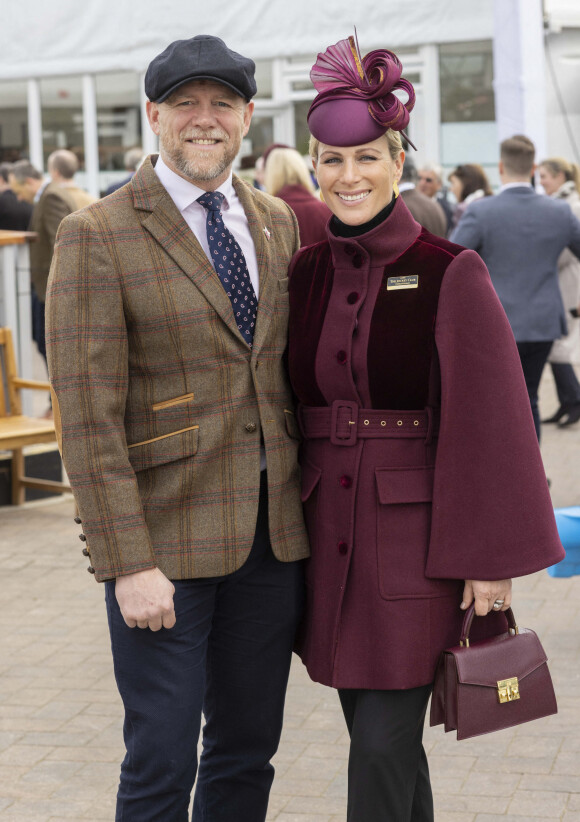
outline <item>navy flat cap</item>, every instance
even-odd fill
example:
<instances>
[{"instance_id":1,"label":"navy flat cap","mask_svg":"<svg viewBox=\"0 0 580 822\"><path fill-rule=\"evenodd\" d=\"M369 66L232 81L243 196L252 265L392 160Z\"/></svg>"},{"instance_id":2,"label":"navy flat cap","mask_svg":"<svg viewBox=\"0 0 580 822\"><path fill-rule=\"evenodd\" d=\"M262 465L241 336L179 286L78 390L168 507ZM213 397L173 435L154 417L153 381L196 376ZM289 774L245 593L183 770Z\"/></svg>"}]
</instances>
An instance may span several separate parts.
<instances>
[{"instance_id":1,"label":"navy flat cap","mask_svg":"<svg viewBox=\"0 0 580 822\"><path fill-rule=\"evenodd\" d=\"M199 35L190 39L174 41L150 63L145 76L145 93L151 102L162 102L181 85L190 81L204 79L216 81L226 85L248 101L256 94L257 89L254 77L255 67L254 61L230 50L220 38L208 35Z\"/></svg>"}]
</instances>

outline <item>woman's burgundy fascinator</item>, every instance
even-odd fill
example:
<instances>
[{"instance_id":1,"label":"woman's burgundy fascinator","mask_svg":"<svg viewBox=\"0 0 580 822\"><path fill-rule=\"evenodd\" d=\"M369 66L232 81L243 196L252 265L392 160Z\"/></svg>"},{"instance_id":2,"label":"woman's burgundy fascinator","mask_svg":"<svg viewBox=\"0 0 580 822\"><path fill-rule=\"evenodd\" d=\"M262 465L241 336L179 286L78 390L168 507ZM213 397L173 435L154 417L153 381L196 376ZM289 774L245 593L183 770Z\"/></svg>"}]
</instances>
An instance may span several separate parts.
<instances>
[{"instance_id":1,"label":"woman's burgundy fascinator","mask_svg":"<svg viewBox=\"0 0 580 822\"><path fill-rule=\"evenodd\" d=\"M360 145L374 140L381 136L389 129L400 131L411 146L416 148L404 132L409 122L409 114L415 103L415 94L412 84L401 76L402 70L401 62L393 52L385 49L371 51L363 58L360 54L356 35L340 41L319 54L310 72L310 78L318 93L309 110L308 125L313 136L325 144L343 146ZM407 101L403 102L394 93L396 89L406 93Z\"/></svg>"}]
</instances>

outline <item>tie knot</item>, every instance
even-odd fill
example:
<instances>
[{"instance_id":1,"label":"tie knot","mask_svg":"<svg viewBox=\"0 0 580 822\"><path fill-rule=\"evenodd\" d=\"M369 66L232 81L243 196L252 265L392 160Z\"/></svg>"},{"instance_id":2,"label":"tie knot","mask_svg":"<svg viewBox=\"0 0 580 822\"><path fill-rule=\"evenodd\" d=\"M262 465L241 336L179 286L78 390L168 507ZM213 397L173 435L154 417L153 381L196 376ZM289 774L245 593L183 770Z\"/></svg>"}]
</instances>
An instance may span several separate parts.
<instances>
[{"instance_id":1,"label":"tie knot","mask_svg":"<svg viewBox=\"0 0 580 822\"><path fill-rule=\"evenodd\" d=\"M220 212L224 197L224 196L221 192L214 191L210 192L206 192L196 199L203 207L209 211L215 211Z\"/></svg>"}]
</instances>

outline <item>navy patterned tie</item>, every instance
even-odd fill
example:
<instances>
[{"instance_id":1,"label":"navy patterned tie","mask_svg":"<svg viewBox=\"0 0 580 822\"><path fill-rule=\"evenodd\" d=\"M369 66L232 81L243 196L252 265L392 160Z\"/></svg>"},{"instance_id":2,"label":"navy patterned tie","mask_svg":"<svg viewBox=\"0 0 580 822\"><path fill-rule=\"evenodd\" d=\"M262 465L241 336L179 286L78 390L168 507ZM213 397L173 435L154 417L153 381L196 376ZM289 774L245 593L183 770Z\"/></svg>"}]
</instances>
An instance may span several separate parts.
<instances>
[{"instance_id":1,"label":"navy patterned tie","mask_svg":"<svg viewBox=\"0 0 580 822\"><path fill-rule=\"evenodd\" d=\"M206 221L206 228L211 260L223 286L232 304L235 320L242 335L251 348L256 319L257 299L250 278L243 252L234 237L224 224L221 213L221 208L224 196L221 192L206 192L196 200L207 210Z\"/></svg>"}]
</instances>

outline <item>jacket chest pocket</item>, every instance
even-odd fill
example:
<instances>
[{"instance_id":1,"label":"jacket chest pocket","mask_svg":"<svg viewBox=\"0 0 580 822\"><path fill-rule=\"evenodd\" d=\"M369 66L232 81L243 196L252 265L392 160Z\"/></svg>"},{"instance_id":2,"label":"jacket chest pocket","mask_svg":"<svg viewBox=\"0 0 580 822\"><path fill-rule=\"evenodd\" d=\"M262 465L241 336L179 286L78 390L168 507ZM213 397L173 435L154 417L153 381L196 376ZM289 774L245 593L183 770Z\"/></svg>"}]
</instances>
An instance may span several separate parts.
<instances>
[{"instance_id":1,"label":"jacket chest pocket","mask_svg":"<svg viewBox=\"0 0 580 822\"><path fill-rule=\"evenodd\" d=\"M434 470L432 466L406 468L375 468L377 495L377 557L379 590L383 599L424 598L448 595L457 588L457 581L426 579L425 570L430 536Z\"/></svg>"}]
</instances>

